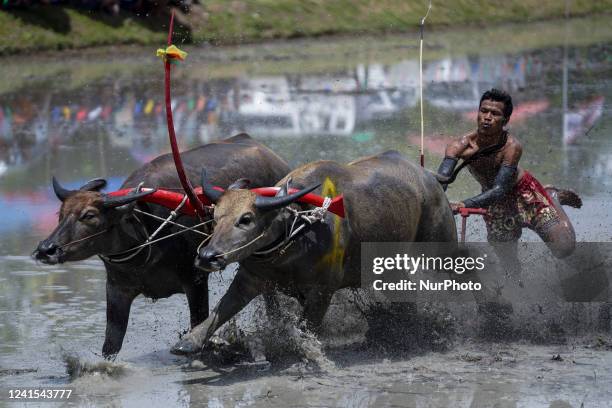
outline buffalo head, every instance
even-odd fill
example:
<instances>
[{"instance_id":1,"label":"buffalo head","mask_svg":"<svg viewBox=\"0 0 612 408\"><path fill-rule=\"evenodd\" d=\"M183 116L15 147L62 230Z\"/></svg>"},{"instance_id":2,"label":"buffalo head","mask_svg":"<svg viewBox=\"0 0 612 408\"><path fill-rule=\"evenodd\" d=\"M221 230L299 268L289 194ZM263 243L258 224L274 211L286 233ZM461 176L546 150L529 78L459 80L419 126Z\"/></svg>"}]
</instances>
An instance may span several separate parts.
<instances>
[{"instance_id":1,"label":"buffalo head","mask_svg":"<svg viewBox=\"0 0 612 408\"><path fill-rule=\"evenodd\" d=\"M284 220L281 214L282 209L320 186L318 184L288 195L288 183L281 188L275 197L269 197L259 196L247 189L248 181L242 178L234 183L223 193L219 191L212 189L203 171L202 180L202 186L207 197L216 204L214 210L215 229L207 246L200 249L195 265L208 271L220 269L232 262L236 262L247 257L256 251L276 241L285 233L285 227Z\"/></svg>"},{"instance_id":2,"label":"buffalo head","mask_svg":"<svg viewBox=\"0 0 612 408\"><path fill-rule=\"evenodd\" d=\"M98 191L106 186L106 181L102 179L95 179L88 182L77 190L66 190L53 176L52 183L55 194L62 203L60 208L58 225L49 237L40 242L37 248L31 255L36 259L48 264L54 264L85 259L96 254L102 253L109 246L108 232L123 219L126 215L130 213L136 200L155 191L151 190L118 197L110 197Z\"/></svg>"}]
</instances>

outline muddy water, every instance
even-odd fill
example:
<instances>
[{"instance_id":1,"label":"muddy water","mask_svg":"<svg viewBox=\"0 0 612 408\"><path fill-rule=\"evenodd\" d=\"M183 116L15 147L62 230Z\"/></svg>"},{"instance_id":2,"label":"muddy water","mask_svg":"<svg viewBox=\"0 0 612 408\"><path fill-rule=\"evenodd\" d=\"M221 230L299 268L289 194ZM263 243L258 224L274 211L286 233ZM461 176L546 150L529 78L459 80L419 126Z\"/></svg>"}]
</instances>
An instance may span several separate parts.
<instances>
[{"instance_id":1,"label":"muddy water","mask_svg":"<svg viewBox=\"0 0 612 408\"><path fill-rule=\"evenodd\" d=\"M58 266L36 265L28 256L38 242L55 226L58 204L49 187L52 174L73 188L98 175L108 178L112 190L136 167L168 149L162 106L161 65L148 49L128 48L95 53L4 60L0 92L0 388L57 386L74 388L82 403L92 405L143 406L451 406L550 407L609 406L612 399L612 354L608 335L593 328L563 336L562 344L484 343L466 326L459 325L454 344L439 352L406 341L399 349L383 349L363 342L364 320L341 296L320 341L298 330L259 321L246 337L277 338L265 345L274 362L267 372L246 365L206 364L172 356L167 351L188 325L187 303L181 295L155 302L139 297L134 304L124 346L115 363L100 363L105 321L105 274L98 259ZM191 48L189 61L175 70L173 102L177 132L184 149L246 130L295 165L319 159L349 160L393 147L418 161L419 125L416 36L288 42L227 49ZM436 168L449 137L472 129L479 95L492 85L510 90L516 103L510 129L525 143L522 164L544 182L574 188L584 197L584 209L568 211L580 241L610 241L612 154L610 111L612 31L604 18L431 34L424 54L426 167ZM448 193L454 200L477 192L477 186L464 174ZM232 277L230 272L212 276L214 296L220 296ZM482 221L470 219L469 239L484 240ZM251 327L257 307L252 307L239 318L238 326ZM523 240L537 240L535 234L525 233Z\"/></svg>"}]
</instances>

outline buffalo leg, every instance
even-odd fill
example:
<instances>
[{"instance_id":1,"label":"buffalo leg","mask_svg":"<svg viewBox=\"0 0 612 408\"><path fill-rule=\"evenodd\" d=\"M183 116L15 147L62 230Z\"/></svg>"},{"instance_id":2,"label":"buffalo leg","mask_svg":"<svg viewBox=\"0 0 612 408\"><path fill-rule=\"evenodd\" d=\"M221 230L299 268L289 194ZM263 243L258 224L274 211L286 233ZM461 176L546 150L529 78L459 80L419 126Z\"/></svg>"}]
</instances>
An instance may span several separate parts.
<instances>
[{"instance_id":1,"label":"buffalo leg","mask_svg":"<svg viewBox=\"0 0 612 408\"><path fill-rule=\"evenodd\" d=\"M248 273L241 268L238 272L225 295L220 300L206 320L195 327L178 342L171 350L172 353L181 355L196 353L200 351L205 343L217 329L241 310L256 296L262 293L264 286L262 280L253 275Z\"/></svg>"},{"instance_id":2,"label":"buffalo leg","mask_svg":"<svg viewBox=\"0 0 612 408\"><path fill-rule=\"evenodd\" d=\"M190 313L190 320L191 328L195 327L204 321L209 316L209 308L208 285L207 276L203 276L201 280L185 286L184 289L188 302Z\"/></svg>"},{"instance_id":3,"label":"buffalo leg","mask_svg":"<svg viewBox=\"0 0 612 408\"><path fill-rule=\"evenodd\" d=\"M303 317L306 322L308 328L316 333L320 331L324 317L329 307L333 293L319 288L317 288L309 291L306 295L304 303L304 308Z\"/></svg>"},{"instance_id":4,"label":"buffalo leg","mask_svg":"<svg viewBox=\"0 0 612 408\"><path fill-rule=\"evenodd\" d=\"M102 351L103 355L106 359L110 359L118 354L122 346L128 323L129 315L132 302L138 294L132 291L126 291L115 286L108 282L106 286L107 308L107 323L106 327L105 340Z\"/></svg>"}]
</instances>

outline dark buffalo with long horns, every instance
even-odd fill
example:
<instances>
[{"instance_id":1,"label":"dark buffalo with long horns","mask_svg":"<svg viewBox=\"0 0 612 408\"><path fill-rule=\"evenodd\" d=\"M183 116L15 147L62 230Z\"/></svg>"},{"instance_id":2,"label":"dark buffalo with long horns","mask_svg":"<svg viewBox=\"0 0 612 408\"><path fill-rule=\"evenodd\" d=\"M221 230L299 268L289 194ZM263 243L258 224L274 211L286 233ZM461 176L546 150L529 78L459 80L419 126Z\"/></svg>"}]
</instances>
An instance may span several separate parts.
<instances>
[{"instance_id":1,"label":"dark buffalo with long horns","mask_svg":"<svg viewBox=\"0 0 612 408\"><path fill-rule=\"evenodd\" d=\"M33 254L34 258L48 264L82 260L97 255L104 261L107 274L107 322L103 353L104 357L112 357L120 351L126 330L132 301L140 294L155 299L168 297L177 293L185 293L188 301L191 326L195 327L209 315L207 276L193 266L193 260L203 236L187 232L156 243L139 251L124 252L143 243L157 228L161 222L136 212L136 208L166 219L171 210L159 205L137 201L152 191L144 191L114 198L99 191L107 184L103 179L92 180L78 190L66 190L54 177L53 186L56 195L62 201L58 225L49 237L40 242ZM212 182L224 188L237 178L248 176L255 186L271 186L290 170L286 162L266 147L244 133L221 141L212 143L181 153L187 175L191 180L199 180L202 167L207 170ZM133 188L142 183L144 187L182 190L171 155L167 154L157 158L133 172L123 183L122 188ZM182 215L174 221L190 227L200 222L196 218ZM159 237L179 231L178 227L170 225L163 230Z\"/></svg>"},{"instance_id":2,"label":"dark buffalo with long horns","mask_svg":"<svg viewBox=\"0 0 612 408\"><path fill-rule=\"evenodd\" d=\"M277 197L262 197L247 189L245 182L239 181L223 193L211 188L212 180L202 180L206 194L217 203L214 209L215 230L207 246L200 249L196 262L199 267L209 270L219 269L232 262L240 262L241 267L228 290L205 321L190 331L171 351L177 354L197 353L214 332L258 295L278 288L297 299L303 307L303 316L310 328L316 331L320 326L334 292L342 288L360 286L361 242L457 242L457 236L454 218L444 191L433 175L409 161L396 151L389 151L344 165L329 161L321 161L305 165L293 171L276 185L280 187ZM311 190L329 198L343 193L345 219L328 212L324 215L323 222L306 222L304 231L287 240L295 220L296 211L307 211L313 207L295 201ZM289 183L299 191L290 194Z\"/></svg>"}]
</instances>

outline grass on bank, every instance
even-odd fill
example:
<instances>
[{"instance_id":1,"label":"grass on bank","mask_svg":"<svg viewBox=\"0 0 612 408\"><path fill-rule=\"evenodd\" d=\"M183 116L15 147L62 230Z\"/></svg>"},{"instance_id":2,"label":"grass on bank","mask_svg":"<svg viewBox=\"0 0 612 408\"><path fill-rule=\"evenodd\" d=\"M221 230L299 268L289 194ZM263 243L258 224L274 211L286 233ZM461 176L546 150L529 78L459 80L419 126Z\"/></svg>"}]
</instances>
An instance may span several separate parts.
<instances>
[{"instance_id":1,"label":"grass on bank","mask_svg":"<svg viewBox=\"0 0 612 408\"><path fill-rule=\"evenodd\" d=\"M208 41L217 44L232 44L270 39L318 36L329 34L354 34L414 31L426 8L426 0L211 0L204 0L202 5L195 6L190 14L178 18L189 27L190 34L185 37L196 43ZM0 55L15 53L121 44L159 44L164 42L167 18L163 16L145 18L122 12L118 17L67 7L38 5L25 10L0 11ZM478 25L551 19L565 16L566 0L508 0L501 2L490 0L434 0L427 26ZM612 0L568 0L570 15L575 16L612 12Z\"/></svg>"},{"instance_id":2,"label":"grass on bank","mask_svg":"<svg viewBox=\"0 0 612 408\"><path fill-rule=\"evenodd\" d=\"M189 54L188 60L173 71L177 81L206 80L213 78L232 78L244 75L314 74L344 67L351 67L358 63L376 62L390 64L406 59L418 59L418 33L411 34L351 36L255 44L244 47L201 47L187 45L183 47ZM604 15L569 19L499 25L482 28L473 27L430 31L425 44L424 60L433 60L454 55L515 53L561 46L577 47L612 42L612 29L609 24L609 16ZM164 42L159 42L152 46L125 46L64 52L62 59L48 53L36 57L25 55L3 60L1 73L4 81L0 81L0 95L17 91L22 88L32 87L34 82L50 82L54 88L66 90L77 89L103 77L124 78L128 81L135 77L161 80L163 75L162 63L155 56L155 49Z\"/></svg>"}]
</instances>

